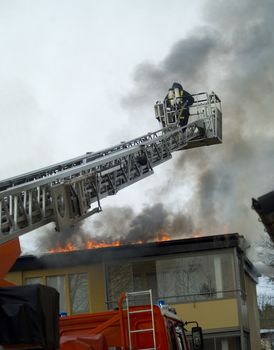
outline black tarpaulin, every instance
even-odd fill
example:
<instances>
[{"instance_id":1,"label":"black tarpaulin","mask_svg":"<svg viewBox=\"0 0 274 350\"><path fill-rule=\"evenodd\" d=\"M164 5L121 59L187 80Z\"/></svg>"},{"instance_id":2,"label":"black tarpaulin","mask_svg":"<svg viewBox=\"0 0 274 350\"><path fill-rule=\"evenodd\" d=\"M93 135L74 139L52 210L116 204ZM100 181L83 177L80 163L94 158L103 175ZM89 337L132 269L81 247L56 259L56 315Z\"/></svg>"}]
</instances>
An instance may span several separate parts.
<instances>
[{"instance_id":1,"label":"black tarpaulin","mask_svg":"<svg viewBox=\"0 0 274 350\"><path fill-rule=\"evenodd\" d=\"M0 288L0 345L17 344L33 344L41 346L47 350L54 350L59 348L59 293L53 288L35 284L36 285L18 286Z\"/></svg>"}]
</instances>

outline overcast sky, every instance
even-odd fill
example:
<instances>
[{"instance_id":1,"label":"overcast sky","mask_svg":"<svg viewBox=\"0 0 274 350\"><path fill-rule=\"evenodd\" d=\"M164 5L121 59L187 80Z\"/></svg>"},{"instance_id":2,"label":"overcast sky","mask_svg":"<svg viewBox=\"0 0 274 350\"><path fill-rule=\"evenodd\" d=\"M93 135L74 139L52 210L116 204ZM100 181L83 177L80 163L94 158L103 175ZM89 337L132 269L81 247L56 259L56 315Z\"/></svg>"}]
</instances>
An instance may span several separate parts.
<instances>
[{"instance_id":1,"label":"overcast sky","mask_svg":"<svg viewBox=\"0 0 274 350\"><path fill-rule=\"evenodd\" d=\"M176 237L183 237L195 231L211 234L235 232L245 235L253 247L251 256L255 257L254 246L264 231L251 207L251 199L274 188L273 138L273 72L273 1L263 0L259 4L254 0L235 1L173 0L142 0L130 1L122 0L99 2L91 0L43 0L9 1L0 0L0 117L1 159L0 178L3 179L82 154L88 151L96 151L159 128L153 116L153 105L156 100L162 99L170 85L177 79L191 93L214 90L223 100L224 144L185 152L155 170L155 175L122 191L115 196L102 202L103 213L85 223L85 230L116 237L121 229L114 220L127 209L131 212L125 226L130 226L132 236L132 225L147 213L151 216L160 211L176 229ZM28 251L40 231L23 236L22 241L23 250ZM178 232L178 222L181 222L182 232Z\"/></svg>"}]
</instances>

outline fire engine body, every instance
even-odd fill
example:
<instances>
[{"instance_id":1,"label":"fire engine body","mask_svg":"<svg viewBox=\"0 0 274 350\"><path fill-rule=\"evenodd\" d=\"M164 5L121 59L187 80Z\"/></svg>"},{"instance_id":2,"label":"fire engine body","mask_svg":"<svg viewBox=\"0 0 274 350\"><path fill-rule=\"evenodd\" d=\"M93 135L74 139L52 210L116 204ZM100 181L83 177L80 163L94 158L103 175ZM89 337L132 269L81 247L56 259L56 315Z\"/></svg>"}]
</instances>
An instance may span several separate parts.
<instances>
[{"instance_id":1,"label":"fire engine body","mask_svg":"<svg viewBox=\"0 0 274 350\"><path fill-rule=\"evenodd\" d=\"M174 104L174 110L168 110L158 102L155 109L157 118L163 127L159 130L135 139L95 153L91 153L32 172L5 180L0 182L0 287L10 286L9 282L5 281L4 277L20 254L19 236L51 222L56 223L56 230L60 231L91 215L101 211L100 200L109 195L114 195L120 190L152 174L154 167L172 158L172 152L222 143L222 121L221 102L216 94L199 93L192 96L195 101L190 108L190 122L185 126L180 126L176 114L185 107ZM154 320L148 321L148 314L134 306L125 311L120 301L118 310L91 315L71 316L60 319L60 350L71 349L79 350L90 349L188 349L182 322L173 314L163 313L158 306L153 306L151 314ZM28 349L25 343L3 343L0 335L0 344L8 348ZM145 329L150 321L154 331L152 339L147 330L140 332L141 325ZM39 347L49 350L58 349L51 344L49 347ZM3 306L0 299L0 318ZM131 325L133 321L134 332L130 330ZM129 318L132 312L135 318ZM5 313L4 318L9 316Z\"/></svg>"},{"instance_id":2,"label":"fire engine body","mask_svg":"<svg viewBox=\"0 0 274 350\"><path fill-rule=\"evenodd\" d=\"M189 350L189 344L185 332L183 322L174 313L155 305L149 304L129 307L124 311L122 305L125 294L122 294L119 303L119 309L111 311L86 315L66 317L60 319L61 350L70 350L72 344L79 344L79 350L82 349L81 343L89 344L94 347L98 345L98 349L154 349L161 350L182 349Z\"/></svg>"}]
</instances>

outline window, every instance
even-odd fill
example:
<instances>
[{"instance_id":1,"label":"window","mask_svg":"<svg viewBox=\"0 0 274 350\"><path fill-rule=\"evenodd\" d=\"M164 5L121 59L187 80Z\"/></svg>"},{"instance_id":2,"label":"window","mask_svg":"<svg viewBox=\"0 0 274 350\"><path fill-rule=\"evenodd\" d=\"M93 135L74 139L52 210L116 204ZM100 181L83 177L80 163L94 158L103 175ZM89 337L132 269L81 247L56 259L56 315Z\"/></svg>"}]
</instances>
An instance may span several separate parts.
<instances>
[{"instance_id":1,"label":"window","mask_svg":"<svg viewBox=\"0 0 274 350\"><path fill-rule=\"evenodd\" d=\"M64 312L68 314L76 314L89 312L90 308L89 301L89 293L88 274L84 272L82 273L76 273L60 275L44 276L40 277L29 277L25 278L25 284L38 284L36 283L44 284L57 290L59 294L59 300L60 312Z\"/></svg>"},{"instance_id":2,"label":"window","mask_svg":"<svg viewBox=\"0 0 274 350\"><path fill-rule=\"evenodd\" d=\"M155 261L144 261L142 262L134 262L132 265L133 275L133 279L134 291L142 291L151 289L152 291L152 295L155 299L158 296L157 285L156 268Z\"/></svg>"},{"instance_id":3,"label":"window","mask_svg":"<svg viewBox=\"0 0 274 350\"><path fill-rule=\"evenodd\" d=\"M214 338L210 339L204 339L203 345L204 343L204 349L202 350L216 350L215 343L215 342ZM194 346L190 347L193 348L193 347ZM191 344L192 346L192 343Z\"/></svg>"},{"instance_id":4,"label":"window","mask_svg":"<svg viewBox=\"0 0 274 350\"><path fill-rule=\"evenodd\" d=\"M162 259L156 261L158 292L159 297L167 299L167 303L185 302L193 300L202 300L206 299L230 297L234 293L235 285L235 280L233 262L233 255L229 253L223 253L221 254L193 256L188 256L171 259ZM232 278L226 278L226 276L232 276Z\"/></svg>"},{"instance_id":5,"label":"window","mask_svg":"<svg viewBox=\"0 0 274 350\"><path fill-rule=\"evenodd\" d=\"M46 278L46 285L55 288L59 293L59 297L60 309L59 307L60 312L67 312L66 298L65 283L65 276L50 276Z\"/></svg>"},{"instance_id":6,"label":"window","mask_svg":"<svg viewBox=\"0 0 274 350\"><path fill-rule=\"evenodd\" d=\"M89 304L88 299L89 301L88 284L88 278L87 273L82 273L80 274L73 274L69 275L69 286L70 296L71 312L72 314L88 312L89 310Z\"/></svg>"},{"instance_id":7,"label":"window","mask_svg":"<svg viewBox=\"0 0 274 350\"><path fill-rule=\"evenodd\" d=\"M204 345L203 350L240 350L241 348L240 336L233 336L227 337L213 336L209 338L204 338ZM191 349L193 349L193 346L191 341L190 340Z\"/></svg>"},{"instance_id":8,"label":"window","mask_svg":"<svg viewBox=\"0 0 274 350\"><path fill-rule=\"evenodd\" d=\"M240 338L241 337L228 337L226 338L222 338L216 339L216 350L234 350L241 349Z\"/></svg>"},{"instance_id":9,"label":"window","mask_svg":"<svg viewBox=\"0 0 274 350\"><path fill-rule=\"evenodd\" d=\"M236 284L235 279L234 256L232 252L223 251L216 253L215 251L210 253L204 254L181 255L174 258L167 257L156 260L151 260L135 261L126 264L120 263L107 266L107 283L109 306L112 308L117 306L117 301L122 291L132 292L151 289L154 300L157 299L163 299L169 304L195 301L200 300L223 298L229 298L235 295Z\"/></svg>"},{"instance_id":10,"label":"window","mask_svg":"<svg viewBox=\"0 0 274 350\"><path fill-rule=\"evenodd\" d=\"M122 263L118 264L109 265L107 269L107 280L108 300L109 304L108 305L109 308L113 308L117 307L117 302L120 296L123 291L129 292L133 291L133 282L132 263Z\"/></svg>"},{"instance_id":11,"label":"window","mask_svg":"<svg viewBox=\"0 0 274 350\"><path fill-rule=\"evenodd\" d=\"M109 307L113 308L117 306L117 302L122 292L142 291L151 289L153 298L157 298L158 294L157 289L157 283L156 268L155 261L151 260L147 261L136 261L132 263L122 264L109 265L107 268L107 286L108 291ZM135 304L140 304L144 303L144 299L136 297Z\"/></svg>"},{"instance_id":12,"label":"window","mask_svg":"<svg viewBox=\"0 0 274 350\"><path fill-rule=\"evenodd\" d=\"M235 296L236 282L235 270L234 261L234 257L232 253L225 253L221 254L221 261L222 281L222 287L224 292L223 295L219 295L219 297L233 297ZM229 276L229 278L226 277Z\"/></svg>"}]
</instances>

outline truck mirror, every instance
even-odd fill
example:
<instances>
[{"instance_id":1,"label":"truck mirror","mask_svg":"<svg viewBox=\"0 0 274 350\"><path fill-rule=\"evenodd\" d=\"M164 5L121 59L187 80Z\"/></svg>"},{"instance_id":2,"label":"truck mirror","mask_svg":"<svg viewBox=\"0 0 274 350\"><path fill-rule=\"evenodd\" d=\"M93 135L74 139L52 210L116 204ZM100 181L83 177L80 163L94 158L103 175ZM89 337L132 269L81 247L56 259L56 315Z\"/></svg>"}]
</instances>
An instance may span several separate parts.
<instances>
[{"instance_id":1,"label":"truck mirror","mask_svg":"<svg viewBox=\"0 0 274 350\"><path fill-rule=\"evenodd\" d=\"M202 328L197 326L192 328L192 337L193 349L195 350L199 350L203 349L203 341Z\"/></svg>"}]
</instances>

